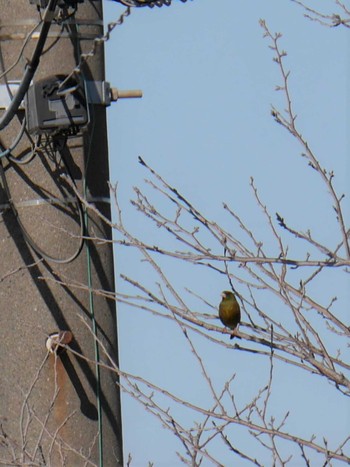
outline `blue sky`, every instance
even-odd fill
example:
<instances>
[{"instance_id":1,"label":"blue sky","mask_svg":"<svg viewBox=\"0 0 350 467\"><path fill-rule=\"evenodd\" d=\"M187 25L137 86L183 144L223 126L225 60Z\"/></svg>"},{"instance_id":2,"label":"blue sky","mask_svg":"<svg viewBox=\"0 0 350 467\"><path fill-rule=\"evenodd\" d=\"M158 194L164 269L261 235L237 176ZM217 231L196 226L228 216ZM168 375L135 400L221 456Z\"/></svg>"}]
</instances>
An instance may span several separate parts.
<instances>
[{"instance_id":1,"label":"blue sky","mask_svg":"<svg viewBox=\"0 0 350 467\"><path fill-rule=\"evenodd\" d=\"M267 234L249 185L250 177L254 178L264 202L273 213L280 212L290 224L304 231L310 227L320 240L333 245L338 242L335 220L324 188L300 155L301 148L270 116L271 104L284 108L283 93L274 91L276 84L281 84L277 66L272 60L272 52L259 24L259 18L265 19L271 31L284 33L281 43L288 53L286 63L291 72L290 83L298 124L322 163L336 173L335 185L339 193L345 192L349 178L348 148L349 106L349 36L344 28L327 29L304 18L302 9L288 0L251 1L235 0L196 0L185 3L174 0L172 7L134 9L123 25L115 29L106 47L107 78L113 86L123 89L143 89L143 100L120 100L108 109L110 162L112 183L118 182L120 200L126 223L133 232L153 242L157 233L130 205L134 185L148 190L144 183L147 174L137 161L139 155L209 218L229 228L231 222L222 208L222 202L226 202L268 241ZM122 369L140 375L204 405L209 398L207 388L203 386L200 371L177 326L121 304L118 308L120 359ZM291 410L290 428L307 437L327 426L334 439L349 429L350 417L336 397L330 400L327 384L316 377L307 377L294 369L278 364L276 370L279 376L274 401L275 413ZM133 454L133 466L144 466L150 460L157 466L180 465L176 452L182 445L136 402L123 396L124 455ZM205 341L194 339L218 387L233 373L237 374L235 393L239 401L247 400L268 378L268 365L261 360L214 346ZM164 264L180 292L189 287L212 304L219 304L221 291L230 286L222 276L209 274L196 267ZM129 292L130 288L117 277L122 273L151 285L156 281L132 249L115 248L118 292ZM316 295L325 300L337 294L341 313L349 303L348 281L335 273L327 282L316 284ZM124 8L121 4L105 1L105 22L116 21ZM249 439L237 427L236 439L249 449ZM221 458L222 465L232 465L232 458L226 450ZM291 250L297 255L302 249L291 241ZM181 416L190 424L192 415L185 411ZM325 11L331 12L332 1L324 3ZM266 453L260 455L269 466L269 457ZM274 252L274 246L267 243L266 248ZM290 393L290 381L297 382Z\"/></svg>"}]
</instances>

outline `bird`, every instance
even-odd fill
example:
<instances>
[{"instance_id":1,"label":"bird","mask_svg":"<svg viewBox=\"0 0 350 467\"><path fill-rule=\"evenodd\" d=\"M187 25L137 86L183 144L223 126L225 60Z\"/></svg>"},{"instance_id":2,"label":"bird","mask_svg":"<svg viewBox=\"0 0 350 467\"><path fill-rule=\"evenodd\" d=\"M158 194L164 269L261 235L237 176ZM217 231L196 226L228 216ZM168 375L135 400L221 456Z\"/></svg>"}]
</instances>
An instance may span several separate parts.
<instances>
[{"instance_id":1,"label":"bird","mask_svg":"<svg viewBox=\"0 0 350 467\"><path fill-rule=\"evenodd\" d=\"M235 336L235 331L237 327L240 322L241 317L240 308L239 304L233 292L229 291L223 291L221 295L222 299L219 306L219 317L222 323L233 331L230 337L232 340Z\"/></svg>"}]
</instances>

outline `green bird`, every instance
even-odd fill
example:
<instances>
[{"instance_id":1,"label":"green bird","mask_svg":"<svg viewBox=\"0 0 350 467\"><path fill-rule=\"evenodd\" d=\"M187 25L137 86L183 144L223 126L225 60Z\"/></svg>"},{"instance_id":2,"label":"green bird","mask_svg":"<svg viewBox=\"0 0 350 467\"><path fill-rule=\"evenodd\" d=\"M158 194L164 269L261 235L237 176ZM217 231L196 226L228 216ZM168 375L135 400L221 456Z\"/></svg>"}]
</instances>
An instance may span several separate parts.
<instances>
[{"instance_id":1,"label":"green bird","mask_svg":"<svg viewBox=\"0 0 350 467\"><path fill-rule=\"evenodd\" d=\"M230 328L233 331L230 337L232 340L235 336L235 330L237 326L240 322L241 316L239 303L238 303L234 294L230 291L223 291L221 295L222 299L219 308L219 317L221 321L225 326Z\"/></svg>"}]
</instances>

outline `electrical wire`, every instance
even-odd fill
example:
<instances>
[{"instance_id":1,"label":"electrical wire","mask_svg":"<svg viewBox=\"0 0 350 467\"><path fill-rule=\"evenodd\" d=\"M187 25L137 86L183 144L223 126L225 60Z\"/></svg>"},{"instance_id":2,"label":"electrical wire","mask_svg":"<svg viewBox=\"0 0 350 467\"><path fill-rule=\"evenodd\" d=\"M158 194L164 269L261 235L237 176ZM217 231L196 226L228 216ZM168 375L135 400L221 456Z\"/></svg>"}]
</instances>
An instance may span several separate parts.
<instances>
[{"instance_id":1,"label":"electrical wire","mask_svg":"<svg viewBox=\"0 0 350 467\"><path fill-rule=\"evenodd\" d=\"M6 156L8 160L17 165L25 165L29 163L35 156L38 152L40 148L41 140L41 135L37 135L35 142L32 137L27 130L26 125L26 119L24 116L21 126L20 131L15 141L10 148L6 149L0 144L0 149L3 153L0 153L0 159L2 156ZM18 143L25 132L27 138L31 141L32 147L28 149L25 153L18 156L14 156L11 151L16 147L18 138ZM24 154L28 157L23 158Z\"/></svg>"},{"instance_id":2,"label":"electrical wire","mask_svg":"<svg viewBox=\"0 0 350 467\"><path fill-rule=\"evenodd\" d=\"M127 17L131 14L131 8L127 7L125 11L121 14L117 21L108 23L107 26L107 31L101 36L97 36L93 41L93 45L91 49L86 53L80 53L79 58L79 62L72 71L68 74L64 80L60 83L59 90L64 88L71 77L75 76L79 76L82 71L82 66L86 63L88 59L94 57L96 52L99 48L101 44L107 42L110 38L112 31L118 26L122 25Z\"/></svg>"},{"instance_id":3,"label":"electrical wire","mask_svg":"<svg viewBox=\"0 0 350 467\"><path fill-rule=\"evenodd\" d=\"M99 467L103 467L104 463L103 439L104 435L102 402L101 397L102 392L101 383L100 354L100 347L97 339L98 335L97 331L98 327L96 317L94 302L92 268L91 248L89 242L85 242L85 246L87 266L87 278L89 294L89 308L92 324L92 330L95 337L94 342L95 371L96 379L96 396L98 419L98 439ZM96 120L94 112L94 106L90 104L91 126L91 131L89 131L89 138L86 153L87 153L83 181L83 194L86 200L87 198L88 187L87 184L87 174L89 167L92 149L92 139L94 135L96 123ZM89 218L87 208L84 206L84 226L87 236L89 232ZM87 100L89 103L89 97L87 94ZM83 75L84 79L87 78Z\"/></svg>"},{"instance_id":4,"label":"electrical wire","mask_svg":"<svg viewBox=\"0 0 350 467\"><path fill-rule=\"evenodd\" d=\"M12 199L4 168L0 158L0 175L4 190L8 198L9 203L24 237L26 241L37 254L46 261L61 264L66 264L75 260L81 252L85 241L84 239L85 227L83 207L78 197L75 195L78 212L80 229L79 236L79 244L75 252L70 257L61 259L52 256L46 253L33 239L26 229L21 220L15 205ZM66 173L72 183L75 185L74 179L67 164L62 154L61 156L65 169ZM61 200L57 199L60 204Z\"/></svg>"},{"instance_id":5,"label":"electrical wire","mask_svg":"<svg viewBox=\"0 0 350 467\"><path fill-rule=\"evenodd\" d=\"M91 255L90 247L87 241L86 243L87 273L89 296L89 307L92 323L92 330L95 337L94 342L94 349L96 365L95 367L95 371L97 383L96 388L96 394L98 418L98 427L99 455L99 467L103 467L103 433L101 392L101 388L100 359L100 352L99 345L97 339L97 326L94 303L93 286L92 276ZM85 211L84 220L85 224L85 228L88 229L88 217L86 209Z\"/></svg>"},{"instance_id":6,"label":"electrical wire","mask_svg":"<svg viewBox=\"0 0 350 467\"><path fill-rule=\"evenodd\" d=\"M49 0L49 3L43 15L43 23L36 47L33 53L32 58L28 63L18 89L8 108L2 116L0 120L0 130L4 129L8 125L15 115L30 85L32 79L38 67L44 47L54 16L56 5L59 0Z\"/></svg>"},{"instance_id":7,"label":"electrical wire","mask_svg":"<svg viewBox=\"0 0 350 467\"><path fill-rule=\"evenodd\" d=\"M100 363L101 359L100 354L100 348L98 340L98 326L95 309L93 287L92 264L92 259L90 243L85 241L85 247L87 266L87 282L89 294L89 308L92 325L92 332L95 337L94 342L95 373L96 379L96 398L98 421L98 463L99 467L104 467L104 430L103 419L102 398L101 375ZM88 135L89 135L86 151L86 160L83 178L83 197L87 199L88 188L87 183L87 174L89 169L92 150L92 140L94 136L96 124L96 120L94 112L94 105L89 105L89 112L91 116ZM104 37L108 38L111 31L118 25L122 24L125 17L130 14L130 8L126 8L128 9L122 14L117 22L112 25L108 25L108 31ZM87 236L89 233L89 215L86 207L84 205L84 227ZM82 63L82 53L79 41L77 45L79 51L80 59L78 66L80 71L80 67ZM89 54L93 55L96 52L94 47ZM88 79L82 70L84 80ZM89 96L87 94L87 102L90 102ZM79 29L79 25L75 26ZM70 77L68 76L65 81Z\"/></svg>"},{"instance_id":8,"label":"electrical wire","mask_svg":"<svg viewBox=\"0 0 350 467\"><path fill-rule=\"evenodd\" d=\"M0 79L7 75L19 62L22 57L25 48L29 40L37 28L42 24L42 20L40 20L32 29L28 34L25 39L15 62L11 65L5 70L1 73L0 74Z\"/></svg>"},{"instance_id":9,"label":"electrical wire","mask_svg":"<svg viewBox=\"0 0 350 467\"><path fill-rule=\"evenodd\" d=\"M0 144L0 159L4 157L9 156L13 150L19 143L22 138L25 131L26 125L26 119L24 118L22 122L20 130L14 141L12 143L10 147L6 149Z\"/></svg>"},{"instance_id":10,"label":"electrical wire","mask_svg":"<svg viewBox=\"0 0 350 467\"><path fill-rule=\"evenodd\" d=\"M7 159L11 161L13 163L17 165L26 165L31 162L33 158L37 155L39 148L39 144L35 143L32 148L30 148L27 153L29 155L23 159L19 159L19 157L15 157L10 153L8 154Z\"/></svg>"}]
</instances>

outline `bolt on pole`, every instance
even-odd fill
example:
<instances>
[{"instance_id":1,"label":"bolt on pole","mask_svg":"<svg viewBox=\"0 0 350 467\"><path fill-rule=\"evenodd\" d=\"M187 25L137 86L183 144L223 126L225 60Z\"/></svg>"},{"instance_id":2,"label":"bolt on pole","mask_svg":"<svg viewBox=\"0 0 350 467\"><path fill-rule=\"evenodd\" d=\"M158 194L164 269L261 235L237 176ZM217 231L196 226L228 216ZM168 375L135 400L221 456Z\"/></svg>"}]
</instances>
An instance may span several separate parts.
<instances>
[{"instance_id":1,"label":"bolt on pole","mask_svg":"<svg viewBox=\"0 0 350 467\"><path fill-rule=\"evenodd\" d=\"M0 342L0 464L23 465L123 466L120 396L117 371L111 371L96 361L107 363L106 350L118 366L117 330L115 302L100 291L114 292L114 274L110 226L103 222L96 212L86 209L82 199L92 203L105 217L110 218L108 153L105 104L88 104L88 128L76 133L37 134L28 132L26 116L33 116L34 108L23 109L22 104L13 117L0 132ZM52 20L32 83L56 76L67 76L76 68L73 78L81 82L104 82L104 43L93 41L103 34L102 1L76 2L59 0L54 13L44 16L46 1L0 0L0 96L14 94L34 53L46 21ZM49 109L59 114L61 110L50 102ZM81 60L81 55L93 51L88 60ZM53 90L46 87L45 99ZM0 119L7 110L1 109Z\"/></svg>"}]
</instances>

